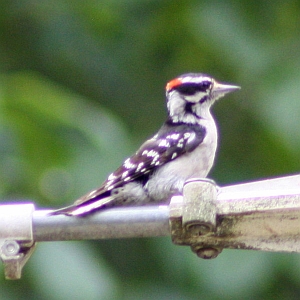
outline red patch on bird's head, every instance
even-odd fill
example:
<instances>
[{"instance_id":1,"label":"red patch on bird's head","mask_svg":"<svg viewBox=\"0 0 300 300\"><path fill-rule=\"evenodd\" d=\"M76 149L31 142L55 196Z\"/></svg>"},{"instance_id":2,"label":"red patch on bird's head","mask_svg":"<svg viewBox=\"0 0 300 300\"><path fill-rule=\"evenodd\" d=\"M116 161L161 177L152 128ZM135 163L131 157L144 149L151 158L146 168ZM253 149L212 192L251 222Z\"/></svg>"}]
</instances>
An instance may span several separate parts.
<instances>
[{"instance_id":1,"label":"red patch on bird's head","mask_svg":"<svg viewBox=\"0 0 300 300\"><path fill-rule=\"evenodd\" d=\"M180 85L182 84L182 80L180 78L176 78L172 80L167 83L166 87L166 91L168 92L174 88L175 88Z\"/></svg>"}]
</instances>

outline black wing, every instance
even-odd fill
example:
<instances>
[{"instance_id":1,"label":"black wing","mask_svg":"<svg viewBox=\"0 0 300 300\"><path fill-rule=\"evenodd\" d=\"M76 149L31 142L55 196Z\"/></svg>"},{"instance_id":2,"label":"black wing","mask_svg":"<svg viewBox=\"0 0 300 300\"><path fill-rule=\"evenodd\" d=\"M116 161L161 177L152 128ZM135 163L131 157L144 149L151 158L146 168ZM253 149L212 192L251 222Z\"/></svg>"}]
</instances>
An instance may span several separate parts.
<instances>
[{"instance_id":1,"label":"black wing","mask_svg":"<svg viewBox=\"0 0 300 300\"><path fill-rule=\"evenodd\" d=\"M193 151L204 139L206 132L204 127L198 125L178 124L165 123L158 133L152 138L145 142L134 155L125 160L122 166L112 173L101 186L101 187L89 193L78 199L75 203L75 205L81 205L86 202L95 201L107 196L112 189L123 186L125 184L134 180L143 179L147 176L151 175L155 169L179 157L185 153Z\"/></svg>"}]
</instances>

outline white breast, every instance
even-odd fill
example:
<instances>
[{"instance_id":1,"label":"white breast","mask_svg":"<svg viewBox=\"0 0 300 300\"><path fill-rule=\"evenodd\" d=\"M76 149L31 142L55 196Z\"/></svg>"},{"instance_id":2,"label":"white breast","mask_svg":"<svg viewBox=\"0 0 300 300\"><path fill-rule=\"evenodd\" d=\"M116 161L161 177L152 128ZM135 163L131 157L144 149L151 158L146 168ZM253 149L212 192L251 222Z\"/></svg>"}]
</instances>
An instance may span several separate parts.
<instances>
[{"instance_id":1,"label":"white breast","mask_svg":"<svg viewBox=\"0 0 300 300\"><path fill-rule=\"evenodd\" d=\"M155 201L163 201L175 194L182 193L182 189L185 181L191 178L201 178L206 177L213 164L217 145L217 131L215 123L210 114L206 118L201 120L201 125L206 128L206 135L202 143L193 151L183 155L159 168L152 176L149 180L146 186L150 196Z\"/></svg>"}]
</instances>

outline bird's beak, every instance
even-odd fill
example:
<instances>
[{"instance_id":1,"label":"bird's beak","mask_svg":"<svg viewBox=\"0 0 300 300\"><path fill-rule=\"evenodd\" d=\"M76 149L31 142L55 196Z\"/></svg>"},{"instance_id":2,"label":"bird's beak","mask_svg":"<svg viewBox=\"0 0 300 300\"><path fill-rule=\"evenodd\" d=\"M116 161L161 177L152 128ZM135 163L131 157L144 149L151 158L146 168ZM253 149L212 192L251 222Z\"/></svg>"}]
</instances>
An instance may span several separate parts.
<instances>
[{"instance_id":1,"label":"bird's beak","mask_svg":"<svg viewBox=\"0 0 300 300\"><path fill-rule=\"evenodd\" d=\"M238 86L226 84L215 82L213 88L213 93L219 97L220 97L228 93L233 92L240 89L240 87Z\"/></svg>"}]
</instances>

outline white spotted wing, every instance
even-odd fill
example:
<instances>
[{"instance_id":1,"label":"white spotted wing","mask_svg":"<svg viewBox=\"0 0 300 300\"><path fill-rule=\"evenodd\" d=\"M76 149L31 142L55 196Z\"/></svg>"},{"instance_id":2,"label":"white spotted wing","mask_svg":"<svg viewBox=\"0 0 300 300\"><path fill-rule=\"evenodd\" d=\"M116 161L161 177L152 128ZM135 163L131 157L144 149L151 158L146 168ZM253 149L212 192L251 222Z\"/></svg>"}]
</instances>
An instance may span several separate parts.
<instances>
[{"instance_id":1,"label":"white spotted wing","mask_svg":"<svg viewBox=\"0 0 300 300\"><path fill-rule=\"evenodd\" d=\"M144 180L154 172L156 168L183 155L184 153L193 151L203 140L205 135L205 128L194 125L172 125L166 123L155 136L144 143L134 155L125 160L123 164L114 172L110 175L100 188L94 190L80 198L75 203L75 205L80 205L88 201L101 199L103 197L107 197L110 191L127 183L134 180Z\"/></svg>"}]
</instances>

